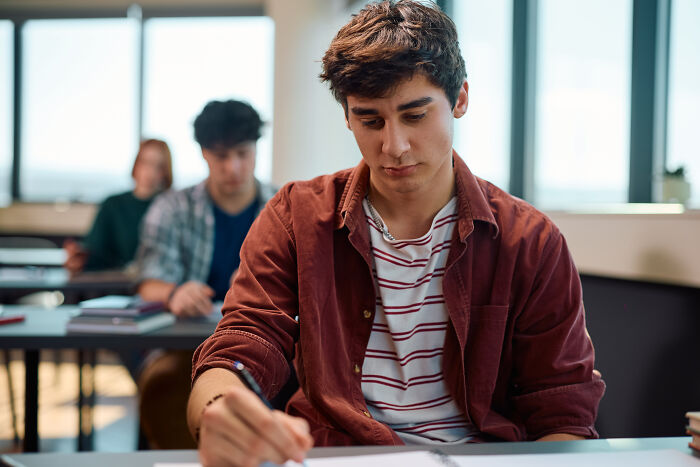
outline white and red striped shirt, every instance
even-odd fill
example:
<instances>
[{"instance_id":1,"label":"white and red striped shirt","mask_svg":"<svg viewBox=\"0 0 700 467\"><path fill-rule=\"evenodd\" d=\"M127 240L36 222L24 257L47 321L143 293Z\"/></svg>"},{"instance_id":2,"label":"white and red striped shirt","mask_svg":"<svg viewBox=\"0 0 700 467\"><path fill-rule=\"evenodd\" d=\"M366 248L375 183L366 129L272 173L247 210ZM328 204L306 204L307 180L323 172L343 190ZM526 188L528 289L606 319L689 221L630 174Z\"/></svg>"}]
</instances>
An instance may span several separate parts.
<instances>
[{"instance_id":1,"label":"white and red striped shirt","mask_svg":"<svg viewBox=\"0 0 700 467\"><path fill-rule=\"evenodd\" d=\"M442 290L442 283L453 230L458 218L456 198L452 198L435 217L429 231L418 239L389 241L375 222L365 198L363 205L369 227L371 248L374 259L374 277L377 294L376 312L362 370L362 389L369 410L373 417L393 428L406 443L460 443L468 441L477 432L457 406L446 387L442 371L442 357L448 317Z\"/></svg>"}]
</instances>

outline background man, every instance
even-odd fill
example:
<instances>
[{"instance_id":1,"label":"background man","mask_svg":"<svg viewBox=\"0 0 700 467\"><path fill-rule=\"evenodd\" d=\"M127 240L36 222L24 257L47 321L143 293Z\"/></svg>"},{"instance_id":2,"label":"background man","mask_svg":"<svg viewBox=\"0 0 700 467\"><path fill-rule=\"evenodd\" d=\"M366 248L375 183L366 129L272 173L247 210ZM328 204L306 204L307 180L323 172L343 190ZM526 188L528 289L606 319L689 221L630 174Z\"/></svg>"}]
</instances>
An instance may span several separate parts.
<instances>
[{"instance_id":1,"label":"background man","mask_svg":"<svg viewBox=\"0 0 700 467\"><path fill-rule=\"evenodd\" d=\"M586 331L579 278L560 231L541 212L472 174L452 148L454 119L464 116L468 105L468 84L453 22L435 7L408 0L370 4L340 30L324 56L322 75L344 110L348 127L353 133L364 159L355 168L286 186L267 204L243 246L241 267L224 306L224 316L215 333L196 351L188 416L204 465L235 465L262 460L300 460L311 445L431 443L461 443L478 440L557 440L597 436L593 426L605 385L593 368L593 347ZM231 370L233 360L243 361L269 398L276 393L288 377L287 363L294 357L301 387L283 412L268 410Z\"/></svg>"},{"instance_id":2,"label":"background man","mask_svg":"<svg viewBox=\"0 0 700 467\"><path fill-rule=\"evenodd\" d=\"M179 316L209 315L213 312L212 300L222 300L229 288L231 279L239 264L239 249L253 221L275 190L254 178L256 143L260 137L263 124L257 112L248 104L234 100L209 102L194 121L194 135L209 169L208 177L195 186L163 194L155 200L144 218L137 258L141 277L138 292L144 300L165 301L171 312ZM153 448L182 448L193 445L183 415L189 390L192 352L165 352L149 358L139 379L142 428Z\"/></svg>"}]
</instances>

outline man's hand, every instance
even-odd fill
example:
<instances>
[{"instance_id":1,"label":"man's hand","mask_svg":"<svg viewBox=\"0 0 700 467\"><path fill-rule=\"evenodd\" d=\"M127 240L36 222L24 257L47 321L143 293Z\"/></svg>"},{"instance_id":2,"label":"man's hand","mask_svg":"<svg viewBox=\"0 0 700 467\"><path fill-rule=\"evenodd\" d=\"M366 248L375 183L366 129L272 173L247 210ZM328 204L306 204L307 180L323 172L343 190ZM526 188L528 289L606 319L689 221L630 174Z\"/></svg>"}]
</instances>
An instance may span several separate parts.
<instances>
[{"instance_id":1,"label":"man's hand","mask_svg":"<svg viewBox=\"0 0 700 467\"><path fill-rule=\"evenodd\" d=\"M212 314L212 298L215 294L214 290L205 284L197 281L189 281L179 286L176 286L168 302L168 306L171 312L177 316L188 317L207 315Z\"/></svg>"},{"instance_id":2,"label":"man's hand","mask_svg":"<svg viewBox=\"0 0 700 467\"><path fill-rule=\"evenodd\" d=\"M306 453L313 445L307 422L303 419L290 416L280 411L268 409L254 393L239 383L229 386L222 396L205 408L200 417L199 440L199 454L202 465L206 467L233 466L256 466L265 461L282 464L288 460L302 461Z\"/></svg>"},{"instance_id":3,"label":"man's hand","mask_svg":"<svg viewBox=\"0 0 700 467\"><path fill-rule=\"evenodd\" d=\"M63 247L66 252L67 258L63 265L64 268L73 276L82 272L86 262L88 253L82 247L79 243L71 239L66 239L63 244Z\"/></svg>"}]
</instances>

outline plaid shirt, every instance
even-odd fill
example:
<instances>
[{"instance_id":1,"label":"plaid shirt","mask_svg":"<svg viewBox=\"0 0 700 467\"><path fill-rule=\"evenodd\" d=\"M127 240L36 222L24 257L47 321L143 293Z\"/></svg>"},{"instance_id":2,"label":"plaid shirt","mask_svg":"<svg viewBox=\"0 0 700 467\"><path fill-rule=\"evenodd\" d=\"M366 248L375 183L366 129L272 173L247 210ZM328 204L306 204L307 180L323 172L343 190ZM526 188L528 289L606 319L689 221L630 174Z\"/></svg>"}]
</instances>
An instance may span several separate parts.
<instances>
[{"instance_id":1,"label":"plaid shirt","mask_svg":"<svg viewBox=\"0 0 700 467\"><path fill-rule=\"evenodd\" d=\"M140 280L157 279L167 282L179 284L192 280L206 283L210 272L214 247L214 224L213 203L206 189L206 179L199 184L177 191L169 191L157 197L153 202L142 221L139 247L136 255ZM260 211L276 191L272 186L255 181Z\"/></svg>"}]
</instances>

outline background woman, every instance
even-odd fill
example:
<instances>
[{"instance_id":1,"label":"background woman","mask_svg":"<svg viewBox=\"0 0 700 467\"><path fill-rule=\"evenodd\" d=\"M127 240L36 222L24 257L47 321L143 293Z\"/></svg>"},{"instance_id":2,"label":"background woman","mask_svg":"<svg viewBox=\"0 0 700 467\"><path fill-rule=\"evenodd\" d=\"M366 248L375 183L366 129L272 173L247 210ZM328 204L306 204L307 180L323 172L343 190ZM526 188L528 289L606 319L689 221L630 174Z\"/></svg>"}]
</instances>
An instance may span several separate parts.
<instances>
[{"instance_id":1,"label":"background woman","mask_svg":"<svg viewBox=\"0 0 700 467\"><path fill-rule=\"evenodd\" d=\"M138 245L139 227L142 218L155 196L172 185L172 162L169 147L163 140L149 139L141 142L132 171L134 182L134 190L110 196L101 204L90 231L82 244L70 239L63 244L67 254L67 259L63 266L73 275L83 271L117 269L125 268L133 259Z\"/></svg>"}]
</instances>

